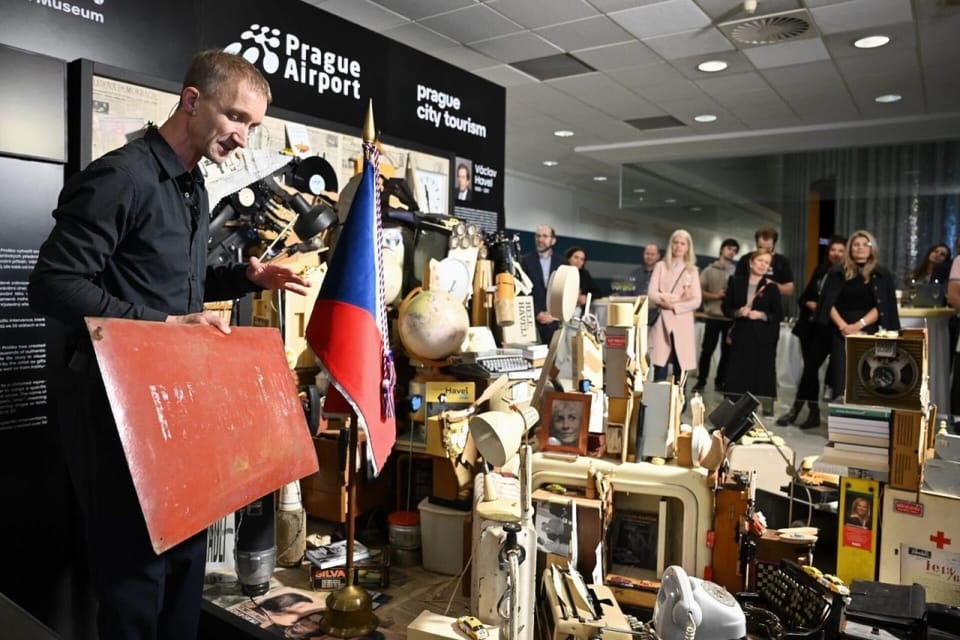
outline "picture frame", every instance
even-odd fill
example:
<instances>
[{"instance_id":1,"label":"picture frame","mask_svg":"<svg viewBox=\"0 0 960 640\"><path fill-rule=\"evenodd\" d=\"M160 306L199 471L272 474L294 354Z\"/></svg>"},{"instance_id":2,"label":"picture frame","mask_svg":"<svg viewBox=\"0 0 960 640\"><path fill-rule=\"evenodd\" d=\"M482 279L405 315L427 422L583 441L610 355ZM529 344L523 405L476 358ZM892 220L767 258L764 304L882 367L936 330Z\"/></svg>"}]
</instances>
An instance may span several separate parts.
<instances>
[{"instance_id":1,"label":"picture frame","mask_svg":"<svg viewBox=\"0 0 960 640\"><path fill-rule=\"evenodd\" d=\"M659 514L627 511L616 511L609 529L610 564L623 565L656 572L658 568L659 538Z\"/></svg>"},{"instance_id":2,"label":"picture frame","mask_svg":"<svg viewBox=\"0 0 960 640\"><path fill-rule=\"evenodd\" d=\"M582 393L546 392L541 411L542 418L540 432L540 450L572 453L579 455L586 455L587 449L591 403L591 395Z\"/></svg>"}]
</instances>

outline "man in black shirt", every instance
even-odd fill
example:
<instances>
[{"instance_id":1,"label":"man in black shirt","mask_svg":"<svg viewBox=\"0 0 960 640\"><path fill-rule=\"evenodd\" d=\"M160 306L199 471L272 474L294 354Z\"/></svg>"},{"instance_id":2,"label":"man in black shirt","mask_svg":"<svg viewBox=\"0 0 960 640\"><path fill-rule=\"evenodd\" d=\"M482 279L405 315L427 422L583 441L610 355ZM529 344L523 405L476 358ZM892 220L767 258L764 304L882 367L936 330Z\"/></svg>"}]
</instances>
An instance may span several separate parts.
<instances>
[{"instance_id":1,"label":"man in black shirt","mask_svg":"<svg viewBox=\"0 0 960 640\"><path fill-rule=\"evenodd\" d=\"M231 328L219 315L203 311L203 301L232 298L265 288L282 288L302 295L309 284L288 269L262 263L253 257L248 264L225 267L207 267L208 199L198 162L204 157L218 165L246 145L250 131L261 123L272 94L261 74L242 57L216 51L198 53L188 69L175 113L158 129L151 127L145 136L97 160L69 180L60 195L53 230L41 249L28 289L31 308L64 324L66 333L66 361L60 375L60 428L68 466L84 518L95 592L99 601L98 622L100 640L121 638L182 639L197 636L206 550L205 530L159 556L154 554L83 320L85 316L117 317L171 323L210 325L228 334Z\"/></svg>"},{"instance_id":2,"label":"man in black shirt","mask_svg":"<svg viewBox=\"0 0 960 640\"><path fill-rule=\"evenodd\" d=\"M773 258L767 276L778 283L781 295L784 299L792 297L795 291L795 284L789 260L781 254L776 253L775 249L779 234L773 227L764 227L755 232L756 249L766 249L773 253ZM745 255L737 262L736 275L745 275L749 273L749 264L752 252Z\"/></svg>"}]
</instances>

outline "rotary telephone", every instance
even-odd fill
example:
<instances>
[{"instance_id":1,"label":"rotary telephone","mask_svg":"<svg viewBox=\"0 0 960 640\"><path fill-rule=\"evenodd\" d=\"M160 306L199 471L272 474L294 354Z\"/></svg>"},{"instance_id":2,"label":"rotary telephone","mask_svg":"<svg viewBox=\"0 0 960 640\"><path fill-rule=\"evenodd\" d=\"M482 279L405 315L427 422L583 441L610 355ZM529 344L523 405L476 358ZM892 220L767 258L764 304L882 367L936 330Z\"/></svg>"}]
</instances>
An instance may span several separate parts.
<instances>
[{"instance_id":1,"label":"rotary telephone","mask_svg":"<svg viewBox=\"0 0 960 640\"><path fill-rule=\"evenodd\" d=\"M729 640L746 637L746 622L744 613L739 604L724 587L698 578L690 578L680 566L670 566L664 572L654 609L653 622L659 640Z\"/></svg>"}]
</instances>

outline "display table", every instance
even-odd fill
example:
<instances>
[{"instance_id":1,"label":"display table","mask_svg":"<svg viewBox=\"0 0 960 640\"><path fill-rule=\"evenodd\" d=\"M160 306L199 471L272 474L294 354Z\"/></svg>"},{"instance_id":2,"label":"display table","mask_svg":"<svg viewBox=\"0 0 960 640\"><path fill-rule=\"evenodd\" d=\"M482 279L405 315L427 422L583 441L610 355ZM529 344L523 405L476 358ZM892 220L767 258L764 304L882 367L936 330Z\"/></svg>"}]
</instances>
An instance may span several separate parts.
<instances>
[{"instance_id":1,"label":"display table","mask_svg":"<svg viewBox=\"0 0 960 640\"><path fill-rule=\"evenodd\" d=\"M898 310L901 328L927 328L929 388L931 402L937 405L939 413L943 415L951 414L950 399L950 353L953 347L949 339L949 321L957 312L951 308L920 308L900 307Z\"/></svg>"}]
</instances>

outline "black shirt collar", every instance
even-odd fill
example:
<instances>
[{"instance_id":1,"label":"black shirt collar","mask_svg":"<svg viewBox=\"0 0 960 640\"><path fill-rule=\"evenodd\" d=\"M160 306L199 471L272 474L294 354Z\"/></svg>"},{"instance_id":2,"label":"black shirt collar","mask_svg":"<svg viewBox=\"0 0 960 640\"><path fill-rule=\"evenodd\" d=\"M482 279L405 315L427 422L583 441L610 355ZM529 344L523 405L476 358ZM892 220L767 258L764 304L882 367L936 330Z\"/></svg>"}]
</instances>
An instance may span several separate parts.
<instances>
[{"instance_id":1,"label":"black shirt collar","mask_svg":"<svg viewBox=\"0 0 960 640\"><path fill-rule=\"evenodd\" d=\"M204 183L203 175L198 166L188 173L176 153L159 132L158 128L154 126L149 126L144 136L146 142L161 168L168 177L175 179L179 182L184 179L192 179L193 183L203 187Z\"/></svg>"}]
</instances>

